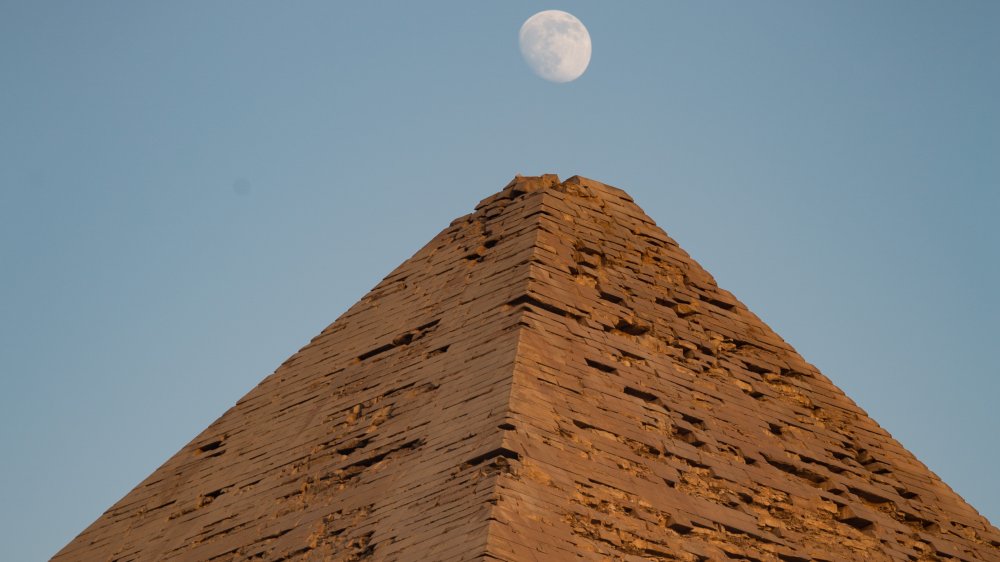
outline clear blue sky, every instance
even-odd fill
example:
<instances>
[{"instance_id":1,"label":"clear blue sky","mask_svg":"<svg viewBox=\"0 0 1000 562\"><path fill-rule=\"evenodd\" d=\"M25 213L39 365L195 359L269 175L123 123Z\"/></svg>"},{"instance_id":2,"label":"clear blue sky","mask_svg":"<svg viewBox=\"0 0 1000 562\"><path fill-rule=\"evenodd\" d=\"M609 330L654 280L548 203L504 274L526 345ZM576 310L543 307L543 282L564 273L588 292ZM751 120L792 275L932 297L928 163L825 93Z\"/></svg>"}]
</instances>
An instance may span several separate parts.
<instances>
[{"instance_id":1,"label":"clear blue sky","mask_svg":"<svg viewBox=\"0 0 1000 562\"><path fill-rule=\"evenodd\" d=\"M623 188L696 259L988 518L1000 523L1000 424L995 403L1000 392L1000 108L1000 3L996 2L503 2L42 2L0 1L0 543L8 560L42 560L56 551L447 224L519 173L582 174ZM535 77L520 59L516 32L527 16L546 8L568 9L583 21L594 39L590 70L576 82L555 85Z\"/></svg>"}]
</instances>

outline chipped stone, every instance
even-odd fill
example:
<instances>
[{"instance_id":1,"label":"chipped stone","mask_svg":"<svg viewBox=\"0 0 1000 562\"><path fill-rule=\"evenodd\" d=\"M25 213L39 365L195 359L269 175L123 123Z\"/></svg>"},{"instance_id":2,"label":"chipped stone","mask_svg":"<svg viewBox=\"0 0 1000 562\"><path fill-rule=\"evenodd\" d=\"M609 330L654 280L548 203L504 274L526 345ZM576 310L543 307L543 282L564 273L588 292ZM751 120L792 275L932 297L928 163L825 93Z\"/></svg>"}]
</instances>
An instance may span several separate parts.
<instances>
[{"instance_id":1,"label":"chipped stone","mask_svg":"<svg viewBox=\"0 0 1000 562\"><path fill-rule=\"evenodd\" d=\"M833 560L1000 560L1000 533L908 452L683 251L621 190L577 175L565 181L546 176L520 177L455 221L57 554L55 560L504 560L750 560L795 562Z\"/></svg>"}]
</instances>

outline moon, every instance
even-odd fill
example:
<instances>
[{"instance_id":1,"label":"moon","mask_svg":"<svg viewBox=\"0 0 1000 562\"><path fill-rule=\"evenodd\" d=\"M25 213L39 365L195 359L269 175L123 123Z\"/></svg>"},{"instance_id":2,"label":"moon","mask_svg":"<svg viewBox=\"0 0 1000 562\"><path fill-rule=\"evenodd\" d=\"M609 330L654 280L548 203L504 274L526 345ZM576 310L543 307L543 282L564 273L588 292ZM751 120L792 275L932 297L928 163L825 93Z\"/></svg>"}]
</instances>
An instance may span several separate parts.
<instances>
[{"instance_id":1,"label":"moon","mask_svg":"<svg viewBox=\"0 0 1000 562\"><path fill-rule=\"evenodd\" d=\"M558 10L547 10L535 14L526 20L520 28L519 37L520 50L525 61L537 75L546 80L558 83L570 82L580 77L589 65L592 47L589 33L585 26L574 15Z\"/></svg>"}]
</instances>

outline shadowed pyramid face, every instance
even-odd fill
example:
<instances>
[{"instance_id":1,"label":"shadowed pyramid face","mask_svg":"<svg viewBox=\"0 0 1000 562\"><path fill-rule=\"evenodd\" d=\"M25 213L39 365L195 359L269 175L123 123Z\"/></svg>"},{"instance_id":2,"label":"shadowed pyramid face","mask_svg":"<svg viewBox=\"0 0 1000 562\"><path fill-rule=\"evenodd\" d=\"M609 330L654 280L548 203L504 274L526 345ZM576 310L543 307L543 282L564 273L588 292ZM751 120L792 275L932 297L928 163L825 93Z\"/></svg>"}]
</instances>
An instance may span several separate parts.
<instances>
[{"instance_id":1,"label":"shadowed pyramid face","mask_svg":"<svg viewBox=\"0 0 1000 562\"><path fill-rule=\"evenodd\" d=\"M62 550L56 560L472 560L643 560L1000 560L1000 533L705 272L620 190L586 179L543 176L517 179L446 229Z\"/></svg>"}]
</instances>

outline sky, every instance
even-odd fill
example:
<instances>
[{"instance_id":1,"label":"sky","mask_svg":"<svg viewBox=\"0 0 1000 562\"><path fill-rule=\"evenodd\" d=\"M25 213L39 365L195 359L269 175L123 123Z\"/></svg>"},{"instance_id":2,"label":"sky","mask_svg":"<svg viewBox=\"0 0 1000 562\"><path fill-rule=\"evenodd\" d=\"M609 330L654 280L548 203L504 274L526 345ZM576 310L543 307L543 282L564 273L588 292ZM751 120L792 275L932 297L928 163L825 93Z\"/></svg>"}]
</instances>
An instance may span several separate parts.
<instances>
[{"instance_id":1,"label":"sky","mask_svg":"<svg viewBox=\"0 0 1000 562\"><path fill-rule=\"evenodd\" d=\"M987 518L1000 523L999 357L1000 217L1000 3L994 2L529 2L43 2L0 0L0 541L9 560L46 560L443 228L519 174L584 175L622 188L703 266ZM566 9L588 26L594 46L590 67L577 81L557 85L536 77L521 58L516 37L523 20L543 9Z\"/></svg>"}]
</instances>

